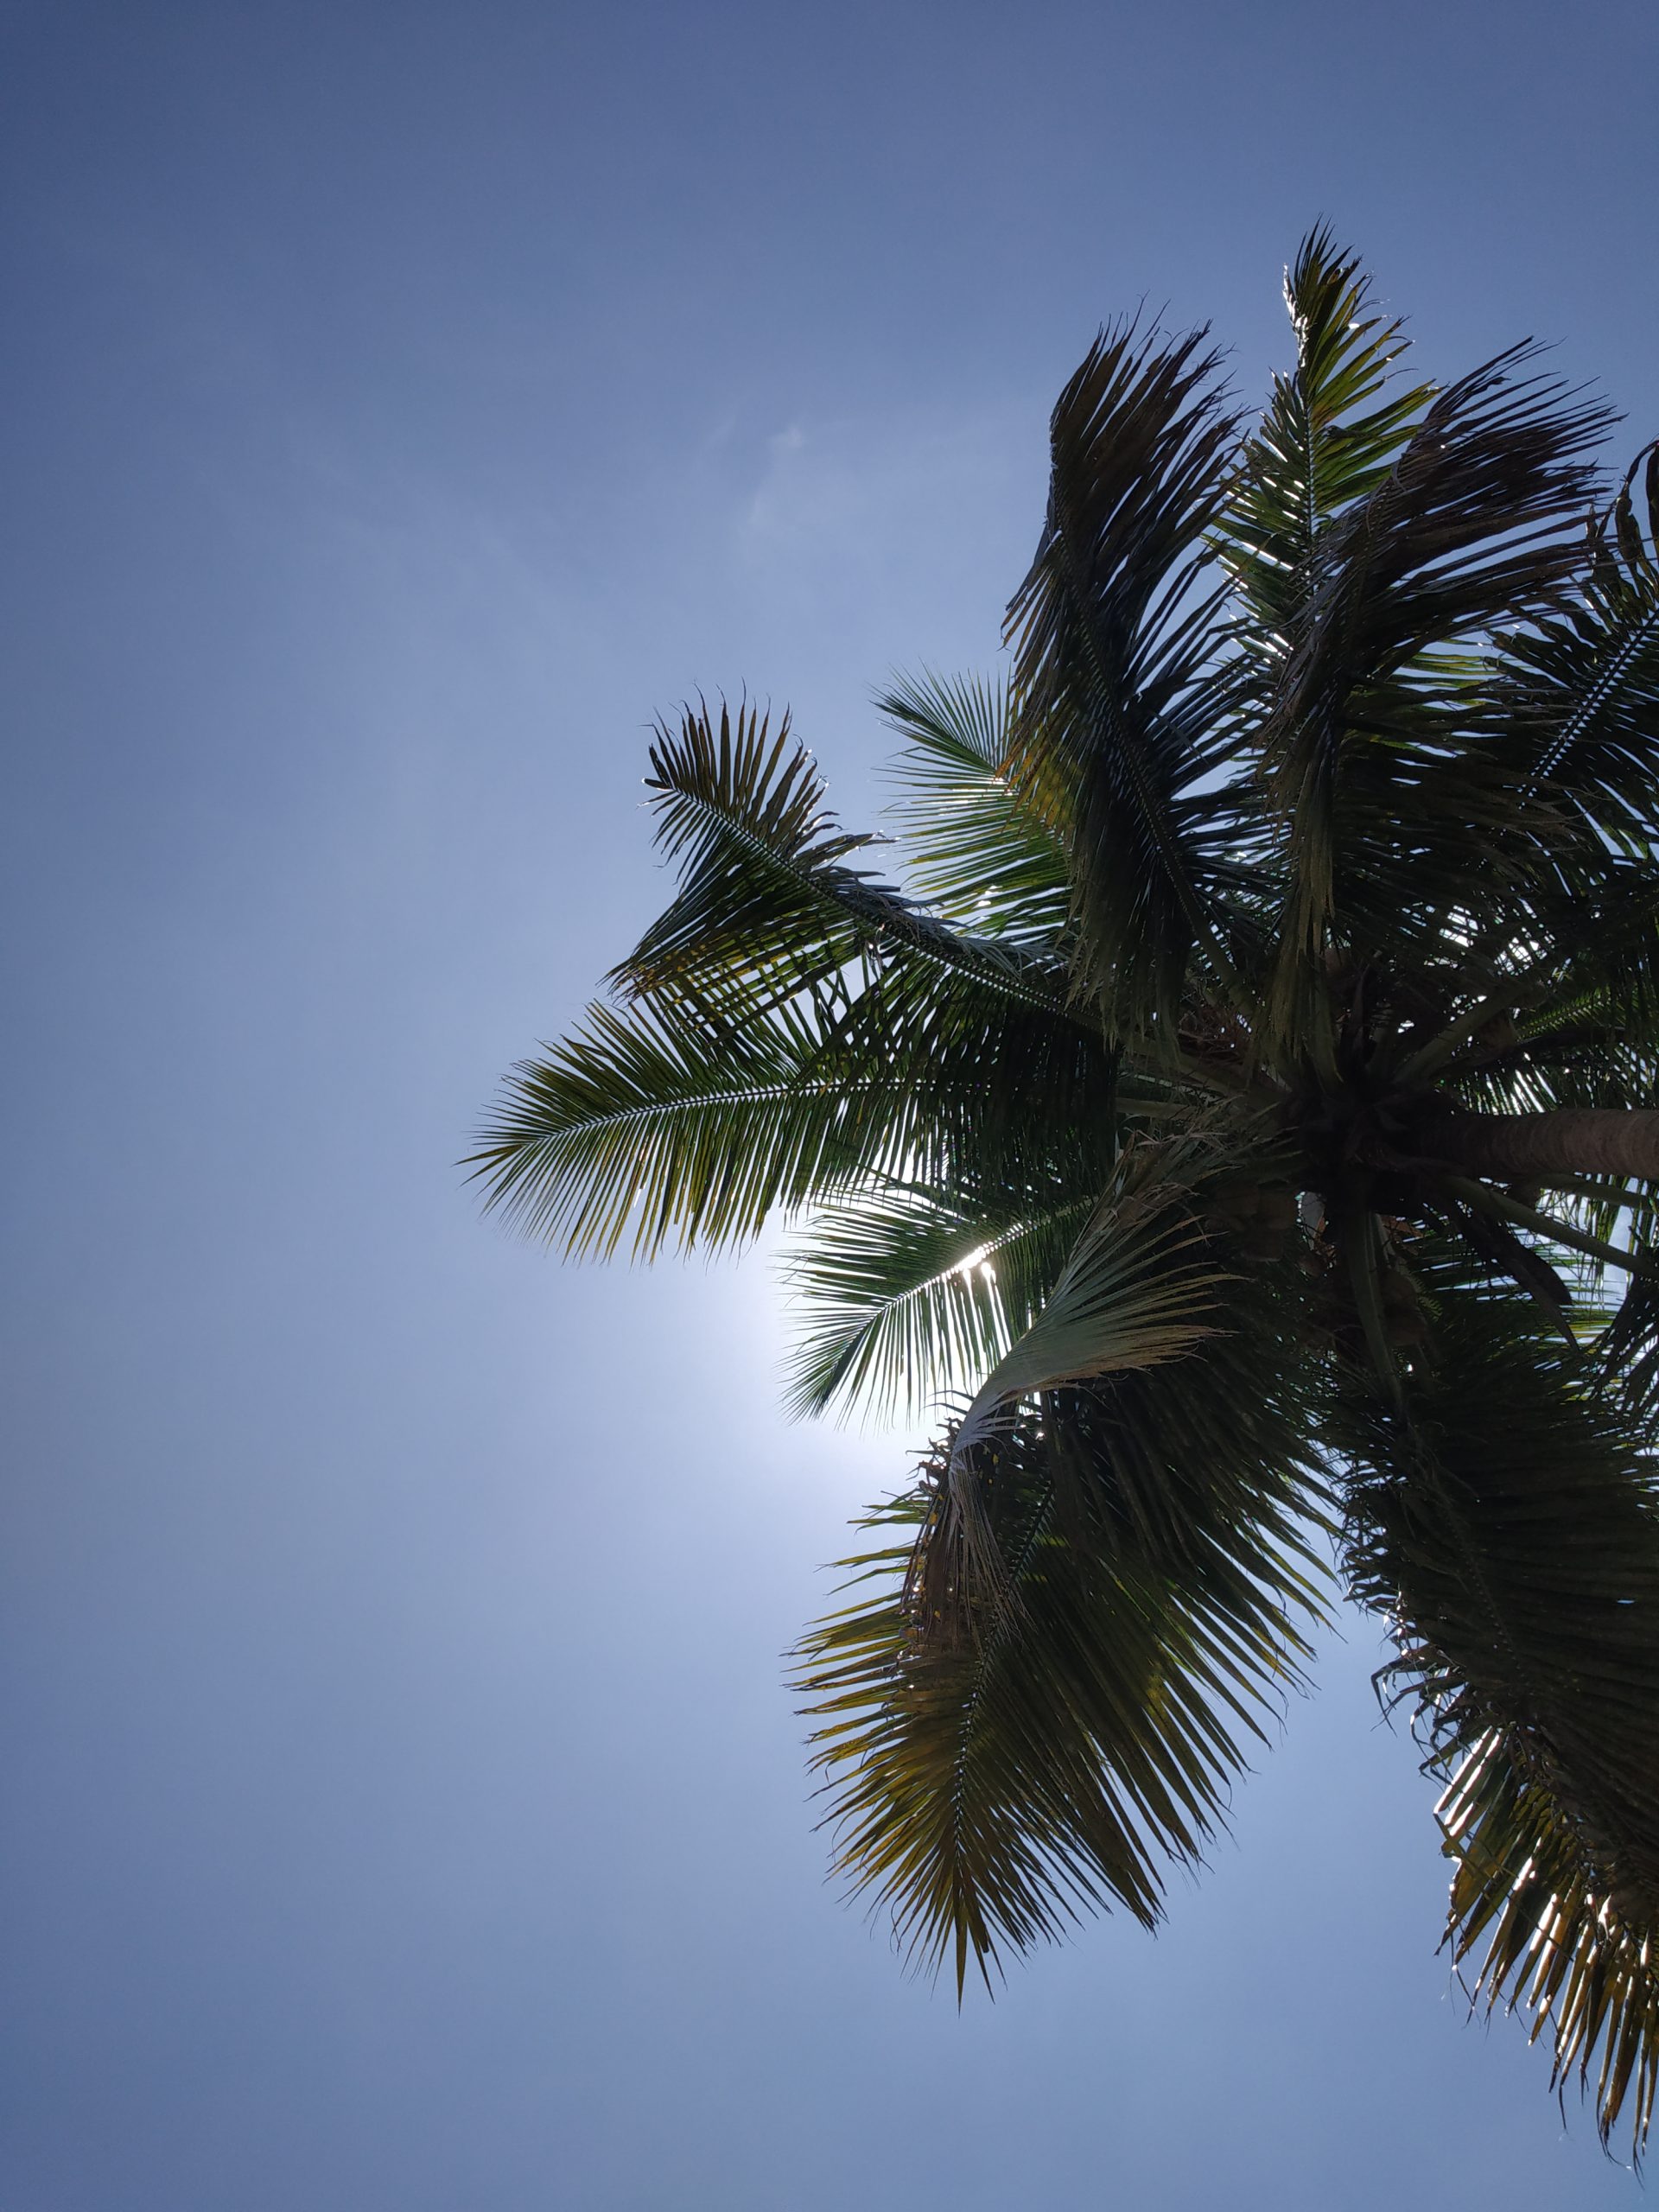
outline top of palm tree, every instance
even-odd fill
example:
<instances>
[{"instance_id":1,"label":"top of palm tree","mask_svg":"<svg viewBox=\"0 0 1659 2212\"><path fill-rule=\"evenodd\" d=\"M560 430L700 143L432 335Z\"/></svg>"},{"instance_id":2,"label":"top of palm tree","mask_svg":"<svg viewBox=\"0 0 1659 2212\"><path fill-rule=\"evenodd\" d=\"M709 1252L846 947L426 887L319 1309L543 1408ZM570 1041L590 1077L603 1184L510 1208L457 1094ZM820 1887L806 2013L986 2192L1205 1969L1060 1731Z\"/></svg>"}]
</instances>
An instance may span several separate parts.
<instances>
[{"instance_id":1,"label":"top of palm tree","mask_svg":"<svg viewBox=\"0 0 1659 2212\"><path fill-rule=\"evenodd\" d=\"M658 729L647 789L680 888L575 1033L512 1076L472 1162L493 1203L575 1255L739 1245L776 1214L810 1222L787 1264L802 1325L787 1387L792 1407L931 1414L938 1433L908 1488L874 1513L847 1605L808 1635L800 1661L842 1866L881 1903L915 1956L981 1970L1099 1904L1158 1919L1169 1866L1199 1859L1250 1744L1303 1668L1333 1579L1384 1618L1427 1761L1446 1777L1440 1829L1454 1868L1448 1936L1487 2001L1521 2005L1595 2093L1604 2139L1627 2106L1640 2145L1659 2074L1659 1518L1649 1421L1659 1382L1659 454L1608 486L1595 458L1611 418L1520 346L1450 385L1417 383L1357 262L1316 230L1286 276L1296 358L1254 422L1236 412L1205 339L1126 324L1103 331L1054 408L1050 501L1036 559L1009 607L1007 681L909 679L879 702L896 733L899 876L834 819L811 758L756 709L695 707Z\"/></svg>"}]
</instances>

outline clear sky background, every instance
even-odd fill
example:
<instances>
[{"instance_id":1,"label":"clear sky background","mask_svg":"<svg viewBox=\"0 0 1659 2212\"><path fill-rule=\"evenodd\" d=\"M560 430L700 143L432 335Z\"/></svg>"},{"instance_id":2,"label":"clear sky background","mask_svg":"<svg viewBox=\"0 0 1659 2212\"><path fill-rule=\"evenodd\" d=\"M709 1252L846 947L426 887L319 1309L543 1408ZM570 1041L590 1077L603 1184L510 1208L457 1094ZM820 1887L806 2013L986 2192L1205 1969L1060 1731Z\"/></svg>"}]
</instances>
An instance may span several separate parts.
<instances>
[{"instance_id":1,"label":"clear sky background","mask_svg":"<svg viewBox=\"0 0 1659 2212\"><path fill-rule=\"evenodd\" d=\"M997 2212L1027 2204L1239 2212L1557 2211L1641 2201L1515 2023L1474 2028L1436 1950L1444 1885L1425 1783L1370 1693L1376 1637L1357 1623L1238 1800L1236 1831L1154 1942L1117 1917L1016 1972L995 2007L915 1983L825 1880L779 1654L825 1599L848 1514L903 1477L905 1440L789 1427L774 1410L784 1318L766 1266L574 1272L480 1220L454 1165L504 1066L564 1027L664 895L639 803L646 722L699 686L788 701L855 822L880 802L870 690L893 666L988 667L1042 514L1046 410L1102 318L1144 300L1216 326L1251 395L1287 354L1279 272L1319 214L1363 250L1432 369L1452 372L1529 334L1628 412L1627 447L1658 430L1659 18L1648 0L1029 3L698 0L38 3L1 10L5 796L7 1400L0 2002L3 2212Z\"/></svg>"}]
</instances>

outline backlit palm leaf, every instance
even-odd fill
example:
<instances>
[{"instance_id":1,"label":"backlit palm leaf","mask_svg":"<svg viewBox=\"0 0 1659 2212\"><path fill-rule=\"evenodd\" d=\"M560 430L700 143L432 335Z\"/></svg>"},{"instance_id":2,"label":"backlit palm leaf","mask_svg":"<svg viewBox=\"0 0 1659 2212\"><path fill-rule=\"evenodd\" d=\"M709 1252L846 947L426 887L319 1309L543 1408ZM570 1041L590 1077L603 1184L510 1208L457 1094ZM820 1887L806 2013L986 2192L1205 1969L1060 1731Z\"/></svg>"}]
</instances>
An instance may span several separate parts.
<instances>
[{"instance_id":1,"label":"backlit palm leaf","mask_svg":"<svg viewBox=\"0 0 1659 2212\"><path fill-rule=\"evenodd\" d=\"M976 1208L970 1195L897 1183L890 1188L816 1215L788 1263L786 1280L801 1303L802 1317L790 1370L788 1403L798 1414L817 1414L832 1404L861 1404L868 1414L918 1416L953 1392L970 1391L1026 1326L1065 1265L1071 1247L1097 1199L1069 1194L1064 1183L1024 1192L1000 1188Z\"/></svg>"},{"instance_id":2,"label":"backlit palm leaf","mask_svg":"<svg viewBox=\"0 0 1659 2212\"><path fill-rule=\"evenodd\" d=\"M1659 445L1633 467L1610 507L1592 528L1588 562L1578 593L1531 628L1506 639L1508 686L1499 693L1531 768L1539 800L1573 807L1596 830L1624 850L1643 857L1659 825ZM1643 477L1641 512L1636 496L1638 467Z\"/></svg>"},{"instance_id":3,"label":"backlit palm leaf","mask_svg":"<svg viewBox=\"0 0 1659 2212\"><path fill-rule=\"evenodd\" d=\"M843 1870L891 1911L899 1937L923 1964L952 1955L957 1977L1060 1929L1083 1907L1117 1901L1149 1925L1160 1914L1164 1861L1194 1862L1224 1818L1230 1781L1298 1674L1318 1583L1299 1516L1319 1495L1301 1457L1305 1429L1283 1307L1226 1265L1225 1243L1191 1210L1203 1194L1146 1156L1128 1167L1045 1310L1005 1357L964 1420L924 1468L918 1487L872 1524L914 1532L912 1541L851 1562L876 1588L812 1632L801 1656Z\"/></svg>"},{"instance_id":4,"label":"backlit palm leaf","mask_svg":"<svg viewBox=\"0 0 1659 2212\"><path fill-rule=\"evenodd\" d=\"M1258 739L1272 804L1282 820L1288 877L1271 1003L1277 1025L1306 1021L1333 913L1351 941L1387 947L1411 921L1434 927L1471 899L1489 908L1510 885L1504 833L1516 823L1524 784L1505 755L1479 742L1491 721L1469 648L1499 621L1547 613L1580 560L1575 540L1593 483L1584 454L1605 428L1605 410L1574 403L1557 383L1526 374L1528 349L1517 348L1435 397L1384 480L1333 521L1322 545L1318 585L1290 635L1284 670Z\"/></svg>"},{"instance_id":5,"label":"backlit palm leaf","mask_svg":"<svg viewBox=\"0 0 1659 2212\"><path fill-rule=\"evenodd\" d=\"M899 680L877 700L878 709L906 741L889 773L900 795L890 810L899 823L910 877L918 892L957 927L1055 944L1063 936L1071 898L1065 835L1014 787L1009 771L1011 742L1006 686L968 678L925 677Z\"/></svg>"},{"instance_id":6,"label":"backlit palm leaf","mask_svg":"<svg viewBox=\"0 0 1659 2212\"><path fill-rule=\"evenodd\" d=\"M791 738L786 719L774 737L756 709L722 707L717 728L704 709L685 712L678 731L658 728L648 782L663 847L683 868L681 892L613 978L622 990L678 991L715 997L733 983L774 983L781 992L830 985L848 963L870 957L957 973L1002 996L1065 1011L1065 970L1055 957L950 930L931 909L846 861L875 840L843 832L826 809L823 784L807 753Z\"/></svg>"},{"instance_id":7,"label":"backlit palm leaf","mask_svg":"<svg viewBox=\"0 0 1659 2212\"><path fill-rule=\"evenodd\" d=\"M1659 1467L1635 1440L1580 1359L1545 1338L1514 1299L1447 1283L1434 1335L1436 1363L1411 1376L1402 1411L1394 1415L1357 1384L1336 1429L1361 1472L1351 1492L1354 1576L1360 1592L1398 1620L1397 1679L1415 1698L1432 1759L1450 1781L1440 1816L1455 1862L1450 1930L1458 1958L1474 1957L1486 1998L1527 2008L1554 2039L1557 2075L1596 2069L1604 2135L1631 2088L1638 2139L1651 2111L1659 2058Z\"/></svg>"},{"instance_id":8,"label":"backlit palm leaf","mask_svg":"<svg viewBox=\"0 0 1659 2212\"><path fill-rule=\"evenodd\" d=\"M694 1026L681 1007L637 1007L625 1014L601 1003L590 1007L585 1026L538 1061L521 1063L468 1161L493 1201L532 1233L561 1243L570 1255L608 1255L626 1240L637 1257L652 1258L669 1240L714 1248L753 1238L775 1207L791 1207L925 1144L915 1128L915 1103L875 1070L850 1082L846 1069L822 1062L821 1039L810 1024L781 1011L739 1031Z\"/></svg>"},{"instance_id":9,"label":"backlit palm leaf","mask_svg":"<svg viewBox=\"0 0 1659 2212\"><path fill-rule=\"evenodd\" d=\"M1290 374L1276 374L1261 424L1243 442L1237 475L1230 489L1217 549L1251 612L1240 634L1259 663L1259 678L1269 697L1282 677L1291 646L1323 582L1328 531L1338 512L1379 489L1433 394L1432 386L1398 383L1395 367L1408 348L1402 325L1370 310L1370 281L1354 256L1338 251L1329 229L1322 226L1307 238L1286 277L1285 296L1295 337L1296 366Z\"/></svg>"},{"instance_id":10,"label":"backlit palm leaf","mask_svg":"<svg viewBox=\"0 0 1659 2212\"><path fill-rule=\"evenodd\" d=\"M1431 1758L1446 1776L1452 1945L1491 2000L1517 2004L1594 2089L1604 2135L1624 2110L1646 2132L1659 2071L1659 1515L1647 1437L1659 1408L1659 459L1605 497L1589 463L1607 414L1538 375L1524 346L1440 389L1404 375L1402 327L1377 312L1358 264L1317 231L1287 277L1296 362L1242 433L1204 340L1114 327L1093 346L1053 411L1048 509L1036 558L1009 611L1013 681L897 680L880 705L902 738L894 882L832 815L812 759L755 709L688 709L652 746L650 801L679 887L582 1028L512 1077L472 1163L493 1202L574 1252L735 1244L792 1217L793 1406L933 1413L946 1428L909 1491L878 1512L851 1603L810 1634L801 1660L841 1861L919 1960L990 1967L1094 1904L1157 1918L1170 1866L1194 1864L1225 1817L1230 1784L1304 1661L1328 1490L1336 1496L1347 1586L1388 1622Z\"/></svg>"},{"instance_id":11,"label":"backlit palm leaf","mask_svg":"<svg viewBox=\"0 0 1659 2212\"><path fill-rule=\"evenodd\" d=\"M1218 474L1235 427L1216 390L1217 359L1197 337L1178 340L1122 327L1103 334L1060 397L1050 425L1052 460L1048 512L1035 561L1008 610L1007 631L1015 650L1014 787L1067 839L1071 855L1073 916L1084 975L1121 1033L1131 1034L1174 1011L1195 950L1216 974L1230 971L1225 920L1211 880L1221 826L1190 804L1196 788L1230 755L1224 682L1217 671L1218 605L1206 576L1207 534L1220 505Z\"/></svg>"}]
</instances>

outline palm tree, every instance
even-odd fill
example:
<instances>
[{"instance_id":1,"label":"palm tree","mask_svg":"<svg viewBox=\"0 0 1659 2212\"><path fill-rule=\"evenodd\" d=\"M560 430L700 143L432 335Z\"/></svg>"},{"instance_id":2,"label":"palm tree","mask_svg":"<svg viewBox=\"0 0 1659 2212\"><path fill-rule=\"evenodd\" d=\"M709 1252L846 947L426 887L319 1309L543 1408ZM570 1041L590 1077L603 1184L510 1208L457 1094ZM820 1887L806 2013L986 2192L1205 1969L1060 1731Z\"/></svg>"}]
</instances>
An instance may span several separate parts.
<instances>
[{"instance_id":1,"label":"palm tree","mask_svg":"<svg viewBox=\"0 0 1659 2212\"><path fill-rule=\"evenodd\" d=\"M938 1431L907 1489L872 1513L847 1604L805 1637L800 1661L841 1866L884 1907L918 1960L981 1971L1097 1906L1159 1919L1168 1867L1199 1859L1246 1753L1302 1673L1333 1586L1380 1615L1392 1643L1384 1688L1411 1708L1453 1868L1447 1940L1478 1999L1522 2009L1596 2097L1603 2141L1627 2104L1640 2150L1659 2075L1659 1505L1648 1432L1659 1395L1659 454L1604 493L1592 457L1611 417L1516 348L1444 388L1411 381L1358 264L1318 230L1286 281L1297 357L1253 425L1231 410L1205 337L1121 326L1103 332L1058 399L1042 541L1009 611L1010 682L903 681L880 704L903 741L894 811L908 888L881 880L830 815L812 758L753 707L690 709L656 733L647 788L680 888L578 1030L513 1074L472 1161L492 1201L575 1255L741 1245L776 1214L807 1226L787 1265L802 1323L788 1393L797 1411L931 1412Z\"/></svg>"}]
</instances>

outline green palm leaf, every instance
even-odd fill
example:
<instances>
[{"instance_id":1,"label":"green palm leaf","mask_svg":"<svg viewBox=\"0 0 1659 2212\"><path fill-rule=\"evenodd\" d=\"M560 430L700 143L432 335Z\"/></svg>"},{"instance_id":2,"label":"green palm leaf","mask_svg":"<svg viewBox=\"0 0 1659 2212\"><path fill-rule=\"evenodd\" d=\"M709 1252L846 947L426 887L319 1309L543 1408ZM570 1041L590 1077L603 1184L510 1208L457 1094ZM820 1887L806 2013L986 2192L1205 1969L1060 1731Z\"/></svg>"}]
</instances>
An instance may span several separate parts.
<instances>
[{"instance_id":1,"label":"green palm leaf","mask_svg":"<svg viewBox=\"0 0 1659 2212\"><path fill-rule=\"evenodd\" d=\"M1637 2138L1645 2131L1659 2070L1659 1472L1580 1361L1541 1336L1530 1313L1505 1294L1456 1288L1456 1274L1442 1283L1431 1360L1414 1369L1398 1415L1355 1388L1334 1431L1361 1471L1351 1490L1353 1586L1398 1624L1397 1681L1414 1698L1432 1759L1450 1782L1440 1815L1454 1872L1449 1930L1459 1959L1482 1952L1478 1990L1535 2013L1535 2032L1552 2032L1558 2078L1599 2064L1597 2105L1605 2137L1632 2094Z\"/></svg>"},{"instance_id":2,"label":"green palm leaf","mask_svg":"<svg viewBox=\"0 0 1659 2212\"><path fill-rule=\"evenodd\" d=\"M1116 1028L1128 1036L1174 1013L1195 948L1216 975L1230 973L1225 918L1211 878L1226 825L1189 801L1230 753L1215 593L1206 586L1207 534L1218 512L1235 424L1214 387L1217 361L1197 337L1176 340L1122 327L1103 333L1060 397L1050 425L1052 461L1048 512L1035 561L1008 609L1007 633L1015 648L1014 787L1069 842L1074 917L1084 972Z\"/></svg>"},{"instance_id":3,"label":"green palm leaf","mask_svg":"<svg viewBox=\"0 0 1659 2212\"><path fill-rule=\"evenodd\" d=\"M1291 641L1281 683L1259 740L1275 804L1284 817L1291 887L1284 918L1285 961L1294 963L1320 951L1332 906L1383 923L1403 904L1466 900L1482 863L1501 881L1499 839L1514 804L1500 762L1469 745L1476 669L1465 651L1499 621L1547 613L1577 565L1577 536L1593 484L1585 454L1605 430L1606 410L1573 402L1556 381L1520 374L1531 355L1516 347L1435 397L1384 481L1342 515L1325 538L1319 583ZM1413 823L1412 844L1402 849L1400 821Z\"/></svg>"},{"instance_id":4,"label":"green palm leaf","mask_svg":"<svg viewBox=\"0 0 1659 2212\"><path fill-rule=\"evenodd\" d=\"M1165 1863L1192 1863L1224 1819L1229 1784L1278 1697L1296 1681L1317 1591L1300 1510L1319 1497L1299 1440L1294 1271L1268 1285L1230 1272L1217 1236L1192 1209L1204 1197L1192 1154L1147 1147L1128 1161L1045 1309L1012 1347L914 1491L873 1523L913 1537L850 1563L874 1590L815 1630L800 1655L844 1872L890 1910L900 1940L925 1963L953 1953L959 1990L970 1956L985 1973L1002 1951L1055 1934L1082 1909L1117 1901L1149 1925L1160 1916Z\"/></svg>"},{"instance_id":5,"label":"green palm leaf","mask_svg":"<svg viewBox=\"0 0 1659 2212\"><path fill-rule=\"evenodd\" d=\"M1286 277L1284 295L1294 332L1297 359L1294 372L1274 376L1270 399L1258 429L1245 441L1217 539L1221 559L1237 582L1249 614L1239 629L1270 695L1282 677L1290 640L1301 628L1324 578L1322 556L1331 524L1340 512L1380 489L1433 392L1430 385L1397 385L1396 366L1408 347L1402 324L1370 311L1371 283L1355 256L1338 250L1331 229L1322 225L1307 236Z\"/></svg>"},{"instance_id":6,"label":"green palm leaf","mask_svg":"<svg viewBox=\"0 0 1659 2212\"><path fill-rule=\"evenodd\" d=\"M608 1256L629 1236L634 1257L652 1259L677 1232L683 1246L716 1249L753 1237L772 1211L843 1185L866 1166L906 1153L917 1140L906 1105L880 1068L859 1076L823 1059L821 1038L810 1025L785 1009L735 1028L696 1025L681 1007L638 1006L626 1014L602 1003L590 1007L585 1025L539 1060L520 1063L467 1161L492 1203L532 1234L561 1243L569 1255Z\"/></svg>"},{"instance_id":7,"label":"green palm leaf","mask_svg":"<svg viewBox=\"0 0 1659 2212\"><path fill-rule=\"evenodd\" d=\"M562 1244L570 1255L608 1255L627 1240L636 1257L651 1259L669 1243L713 1250L753 1240L770 1214L899 1176L919 1181L1023 1173L1020 1163L1077 1160L1079 1128L1095 1129L1094 1159L1107 1159L1116 1077L1111 1057L1085 1027L991 990L948 965L900 963L871 975L857 995L756 1005L730 988L712 1006L673 991L589 1008L584 1027L512 1074L467 1163L493 1205L532 1234Z\"/></svg>"},{"instance_id":8,"label":"green palm leaf","mask_svg":"<svg viewBox=\"0 0 1659 2212\"><path fill-rule=\"evenodd\" d=\"M889 773L900 795L890 810L899 826L910 879L919 894L958 929L1054 944L1064 933L1071 896L1065 839L1011 781L1008 701L1006 685L926 676L899 679L875 702L880 713L906 741Z\"/></svg>"},{"instance_id":9,"label":"green palm leaf","mask_svg":"<svg viewBox=\"0 0 1659 2212\"><path fill-rule=\"evenodd\" d=\"M1645 531L1634 499L1637 463L1591 531L1580 590L1562 607L1505 640L1507 685L1498 694L1511 716L1516 739L1531 760L1538 800L1574 809L1592 832L1643 858L1659 828L1659 445L1644 454Z\"/></svg>"},{"instance_id":10,"label":"green palm leaf","mask_svg":"<svg viewBox=\"0 0 1659 2212\"><path fill-rule=\"evenodd\" d=\"M611 980L625 992L677 990L708 1001L736 985L750 995L766 985L779 995L830 988L849 963L873 959L961 975L990 992L1064 1015L1067 999L1065 967L1055 955L953 931L931 910L846 861L875 841L843 831L827 810L822 781L805 750L792 740L786 718L774 737L757 709L721 708L717 728L705 709L687 710L677 732L658 727L648 781L662 846L683 868L682 890Z\"/></svg>"},{"instance_id":11,"label":"green palm leaf","mask_svg":"<svg viewBox=\"0 0 1659 2212\"><path fill-rule=\"evenodd\" d=\"M860 1403L868 1415L914 1417L986 1373L1027 1324L1065 1265L1070 1247L1098 1198L1066 1195L1063 1187L1021 1194L999 1186L977 1207L969 1194L899 1185L815 1215L786 1270L801 1311L785 1400L801 1415Z\"/></svg>"}]
</instances>

